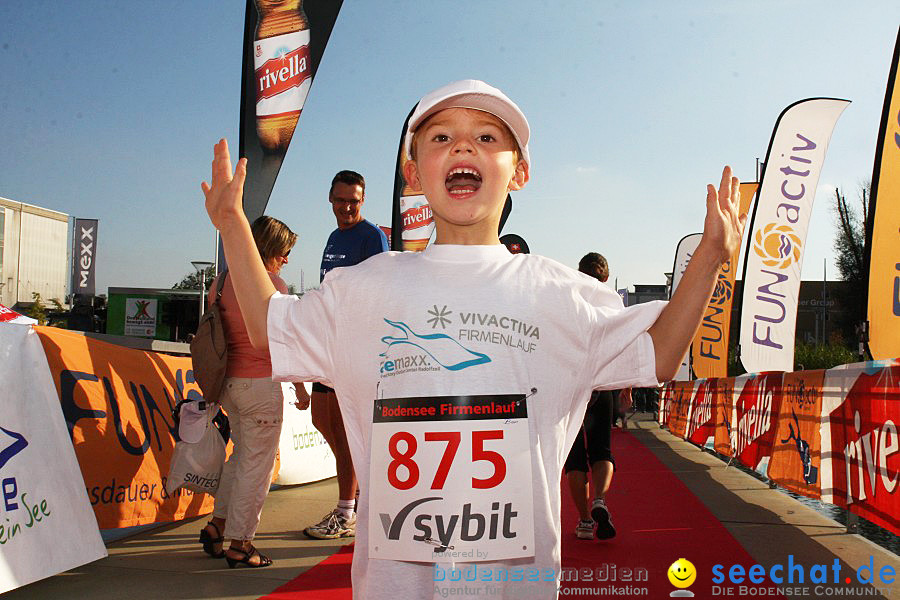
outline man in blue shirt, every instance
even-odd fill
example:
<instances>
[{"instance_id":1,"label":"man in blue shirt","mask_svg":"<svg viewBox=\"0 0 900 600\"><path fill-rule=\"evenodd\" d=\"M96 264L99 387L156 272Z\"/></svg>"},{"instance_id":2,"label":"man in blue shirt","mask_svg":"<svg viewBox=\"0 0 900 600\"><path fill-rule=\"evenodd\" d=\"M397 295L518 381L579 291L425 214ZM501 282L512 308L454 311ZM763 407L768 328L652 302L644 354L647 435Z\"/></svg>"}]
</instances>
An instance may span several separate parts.
<instances>
[{"instance_id":1,"label":"man in blue shirt","mask_svg":"<svg viewBox=\"0 0 900 600\"><path fill-rule=\"evenodd\" d=\"M361 209L365 199L365 180L361 174L346 170L337 173L332 181L329 198L338 226L330 235L323 254L320 273L320 282L332 268L356 265L373 255L389 250L387 240L382 230L362 217ZM357 492L357 481L337 400L334 390L320 383L314 383L311 399L311 415L313 424L323 435L335 456L339 493L339 500L336 508L324 517L322 521L305 529L306 536L321 539L331 539L354 536L356 527L355 500Z\"/></svg>"}]
</instances>

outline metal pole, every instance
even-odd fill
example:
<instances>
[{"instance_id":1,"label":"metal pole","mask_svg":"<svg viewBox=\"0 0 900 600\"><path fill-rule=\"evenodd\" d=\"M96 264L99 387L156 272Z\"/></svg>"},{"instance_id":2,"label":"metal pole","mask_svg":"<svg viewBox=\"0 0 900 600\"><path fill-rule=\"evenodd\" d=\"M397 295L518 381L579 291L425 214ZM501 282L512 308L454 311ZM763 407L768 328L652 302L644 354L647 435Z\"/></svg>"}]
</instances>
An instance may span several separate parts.
<instances>
[{"instance_id":1,"label":"metal pole","mask_svg":"<svg viewBox=\"0 0 900 600\"><path fill-rule=\"evenodd\" d=\"M205 284L205 269L201 269L200 272L201 279L200 292L201 292L200 299L199 317L201 320L204 313L204 306Z\"/></svg>"},{"instance_id":2,"label":"metal pole","mask_svg":"<svg viewBox=\"0 0 900 600\"><path fill-rule=\"evenodd\" d=\"M828 341L826 328L827 314L827 259L823 257L823 277L822 300L822 323L823 345L827 345Z\"/></svg>"}]
</instances>

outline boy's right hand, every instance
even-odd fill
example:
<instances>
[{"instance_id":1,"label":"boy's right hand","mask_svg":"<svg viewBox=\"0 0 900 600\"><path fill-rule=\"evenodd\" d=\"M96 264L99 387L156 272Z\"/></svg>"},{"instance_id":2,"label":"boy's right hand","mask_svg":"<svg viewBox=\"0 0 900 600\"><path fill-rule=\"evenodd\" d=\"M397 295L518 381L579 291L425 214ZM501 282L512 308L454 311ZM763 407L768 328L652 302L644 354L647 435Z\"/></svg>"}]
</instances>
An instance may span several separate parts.
<instances>
[{"instance_id":1,"label":"boy's right hand","mask_svg":"<svg viewBox=\"0 0 900 600\"><path fill-rule=\"evenodd\" d=\"M214 147L214 157L212 164L211 185L204 182L200 185L206 198L205 206L212 223L217 230L222 231L244 218L242 203L243 187L246 176L246 158L241 158L238 162L236 168L232 171L228 145L226 139L221 139Z\"/></svg>"}]
</instances>

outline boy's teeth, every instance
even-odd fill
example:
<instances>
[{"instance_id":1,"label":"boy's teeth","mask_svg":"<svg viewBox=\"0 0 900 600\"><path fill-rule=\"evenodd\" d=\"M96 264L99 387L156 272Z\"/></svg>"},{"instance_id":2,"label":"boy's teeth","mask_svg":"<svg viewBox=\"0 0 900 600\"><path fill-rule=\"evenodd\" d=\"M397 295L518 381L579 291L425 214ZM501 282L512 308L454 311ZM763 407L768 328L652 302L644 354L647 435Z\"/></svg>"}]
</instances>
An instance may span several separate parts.
<instances>
[{"instance_id":1,"label":"boy's teeth","mask_svg":"<svg viewBox=\"0 0 900 600\"><path fill-rule=\"evenodd\" d=\"M458 167L451 170L448 174L445 183L447 190L452 194L459 195L474 192L480 188L482 181L480 174L477 170L467 167Z\"/></svg>"}]
</instances>

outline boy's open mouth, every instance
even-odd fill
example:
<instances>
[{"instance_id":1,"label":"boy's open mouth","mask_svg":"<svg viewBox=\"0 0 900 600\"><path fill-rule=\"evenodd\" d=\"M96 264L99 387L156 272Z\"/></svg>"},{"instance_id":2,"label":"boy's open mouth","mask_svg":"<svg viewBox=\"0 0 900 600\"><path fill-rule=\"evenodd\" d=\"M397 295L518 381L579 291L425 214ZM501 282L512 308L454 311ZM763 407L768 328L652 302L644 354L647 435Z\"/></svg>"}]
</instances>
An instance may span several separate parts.
<instances>
[{"instance_id":1,"label":"boy's open mouth","mask_svg":"<svg viewBox=\"0 0 900 600\"><path fill-rule=\"evenodd\" d=\"M448 191L452 195L461 195L476 192L480 187L483 179L476 169L469 167L458 167L451 170L448 174L445 181L445 185Z\"/></svg>"}]
</instances>

